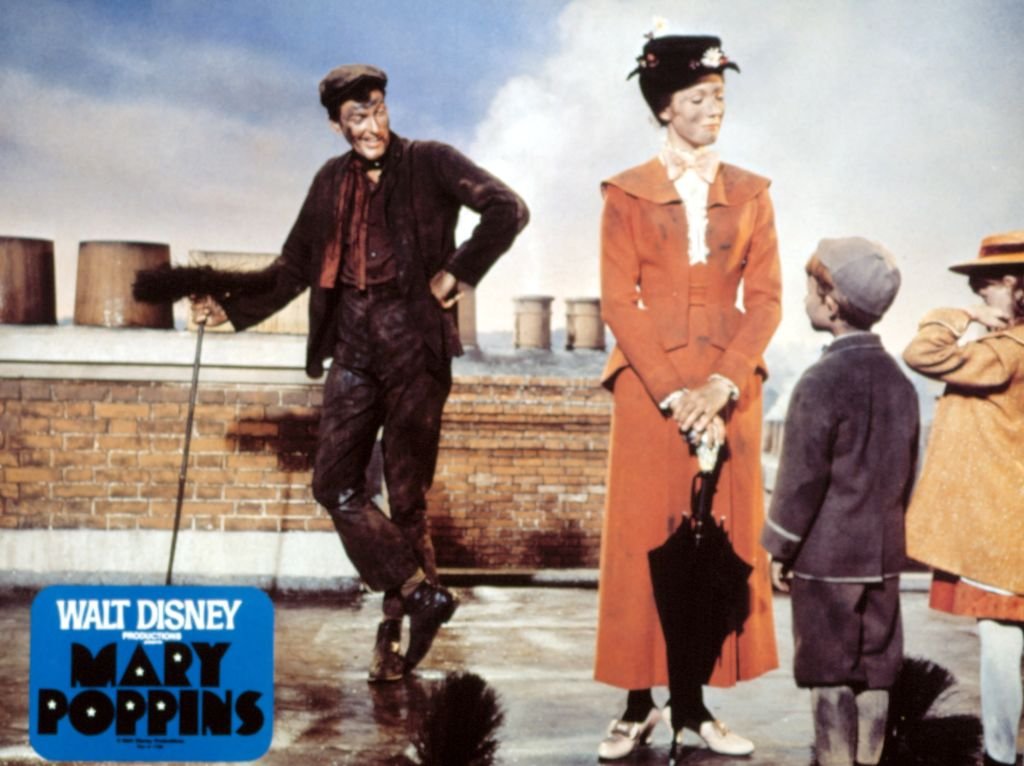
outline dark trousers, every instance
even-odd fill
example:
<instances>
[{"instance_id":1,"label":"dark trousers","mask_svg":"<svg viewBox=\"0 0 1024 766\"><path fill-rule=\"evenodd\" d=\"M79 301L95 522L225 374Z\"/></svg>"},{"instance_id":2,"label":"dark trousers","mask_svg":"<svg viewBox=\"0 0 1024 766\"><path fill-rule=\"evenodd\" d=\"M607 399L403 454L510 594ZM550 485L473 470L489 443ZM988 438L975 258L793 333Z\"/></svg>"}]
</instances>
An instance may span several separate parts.
<instances>
[{"instance_id":1,"label":"dark trousers","mask_svg":"<svg viewBox=\"0 0 1024 766\"><path fill-rule=\"evenodd\" d=\"M436 359L423 343L421 329L412 326L404 300L391 285L360 290L341 288L339 341L325 385L313 480L314 496L330 513L348 556L366 584L374 590L393 591L421 568L433 577L433 552L426 526L426 494L432 482L437 459L442 411L452 384L449 362ZM382 428L383 473L388 491L390 518L374 503L365 478L378 432Z\"/></svg>"},{"instance_id":2,"label":"dark trousers","mask_svg":"<svg viewBox=\"0 0 1024 766\"><path fill-rule=\"evenodd\" d=\"M859 583L833 582L795 577L791 585L791 600L794 642L794 676L798 686L809 687L844 685L860 689L888 689L893 685L903 659L903 636L899 596L899 577L892 577L878 583Z\"/></svg>"}]
</instances>

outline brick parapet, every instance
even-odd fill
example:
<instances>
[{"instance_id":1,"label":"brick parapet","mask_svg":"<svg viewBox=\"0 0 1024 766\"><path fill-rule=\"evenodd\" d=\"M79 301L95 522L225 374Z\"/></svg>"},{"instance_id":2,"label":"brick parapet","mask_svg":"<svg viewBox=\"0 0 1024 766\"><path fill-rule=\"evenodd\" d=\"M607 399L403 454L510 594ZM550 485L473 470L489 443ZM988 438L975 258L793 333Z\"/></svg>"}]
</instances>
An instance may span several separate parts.
<instances>
[{"instance_id":1,"label":"brick parapet","mask_svg":"<svg viewBox=\"0 0 1024 766\"><path fill-rule=\"evenodd\" d=\"M611 398L592 379L498 375L457 377L446 409L436 481L428 499L439 559L442 566L507 567L592 567L597 562ZM189 389L183 382L0 378L0 528L11 530L165 530L172 527ZM329 518L313 501L309 486L321 395L321 384L291 385L211 382L202 384L196 409L181 529L195 531L325 532L333 529Z\"/></svg>"}]
</instances>

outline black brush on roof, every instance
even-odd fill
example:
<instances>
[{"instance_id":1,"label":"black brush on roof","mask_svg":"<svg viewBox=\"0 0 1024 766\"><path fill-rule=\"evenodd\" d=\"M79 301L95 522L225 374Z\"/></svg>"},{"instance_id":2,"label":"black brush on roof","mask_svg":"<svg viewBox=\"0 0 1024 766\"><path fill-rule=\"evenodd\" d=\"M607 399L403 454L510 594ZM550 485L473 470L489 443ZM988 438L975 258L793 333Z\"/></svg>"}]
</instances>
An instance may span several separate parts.
<instances>
[{"instance_id":1,"label":"black brush on roof","mask_svg":"<svg viewBox=\"0 0 1024 766\"><path fill-rule=\"evenodd\" d=\"M977 716L964 714L943 715L935 710L936 706L953 692L957 680L947 669L929 660L916 657L906 657L891 692L886 743L880 766L963 766L975 763L981 753L982 724Z\"/></svg>"},{"instance_id":2,"label":"black brush on roof","mask_svg":"<svg viewBox=\"0 0 1024 766\"><path fill-rule=\"evenodd\" d=\"M133 289L133 296L136 300L147 303L171 303L190 296L210 296L218 300L239 292L263 292L272 288L277 280L273 268L253 271L239 271L214 268L210 266L173 266L165 265L158 268L137 271Z\"/></svg>"},{"instance_id":3,"label":"black brush on roof","mask_svg":"<svg viewBox=\"0 0 1024 766\"><path fill-rule=\"evenodd\" d=\"M504 711L497 694L481 677L472 673L448 673L442 684L430 695L422 721L412 738L413 762L426 766L493 766L499 745L497 732L504 720Z\"/></svg>"}]
</instances>

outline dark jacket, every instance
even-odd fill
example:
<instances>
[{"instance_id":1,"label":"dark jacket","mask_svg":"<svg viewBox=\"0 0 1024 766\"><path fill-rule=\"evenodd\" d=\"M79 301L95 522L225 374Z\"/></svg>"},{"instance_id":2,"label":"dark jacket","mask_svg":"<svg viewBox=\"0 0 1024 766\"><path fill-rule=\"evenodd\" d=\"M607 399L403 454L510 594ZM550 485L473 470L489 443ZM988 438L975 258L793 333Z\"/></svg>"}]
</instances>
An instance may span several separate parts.
<instances>
[{"instance_id":1,"label":"dark jacket","mask_svg":"<svg viewBox=\"0 0 1024 766\"><path fill-rule=\"evenodd\" d=\"M875 334L860 333L837 338L826 350L822 358L805 372L793 391L787 413L781 459L761 542L776 560L789 564L795 575L838 581L871 581L900 572L905 560L904 514L913 483L919 430L917 397L914 388Z\"/></svg>"},{"instance_id":2,"label":"dark jacket","mask_svg":"<svg viewBox=\"0 0 1024 766\"><path fill-rule=\"evenodd\" d=\"M450 146L436 142L404 140L392 133L386 169L381 177L387 223L397 264L399 288L411 304L425 344L443 360L461 353L452 309L444 312L429 291L429 279L442 268L474 287L529 221L526 205L512 190ZM275 272L274 288L264 293L239 295L222 302L236 330L244 330L278 311L307 288L311 288L306 370L310 377L319 377L337 339L336 290L318 286L324 254L331 239L339 236L338 196L344 172L352 158L352 151L328 161L318 172L279 257L267 268ZM454 233L461 207L466 206L481 216L471 236L456 249Z\"/></svg>"}]
</instances>

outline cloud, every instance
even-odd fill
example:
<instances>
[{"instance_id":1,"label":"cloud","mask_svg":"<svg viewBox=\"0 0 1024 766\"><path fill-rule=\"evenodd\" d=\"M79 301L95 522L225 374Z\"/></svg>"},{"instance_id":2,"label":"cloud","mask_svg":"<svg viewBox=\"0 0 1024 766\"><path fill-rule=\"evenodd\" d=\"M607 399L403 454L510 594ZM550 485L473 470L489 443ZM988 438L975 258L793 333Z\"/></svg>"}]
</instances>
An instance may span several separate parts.
<instances>
[{"instance_id":1,"label":"cloud","mask_svg":"<svg viewBox=\"0 0 1024 766\"><path fill-rule=\"evenodd\" d=\"M728 114L719 147L724 159L771 177L785 273L785 318L776 343L818 346L802 313L803 264L821 237L860 234L883 242L901 258L905 286L893 310L879 327L889 348L901 350L922 311L940 302L958 304L972 300L962 280L945 273L945 264L971 256L984 233L1021 227L1018 196L1024 170L1013 158L1024 153L1024 107L1016 95L1024 70L1024 57L1012 39L1024 21L1007 3L892 4L875 2L765 4L754 0L727 3L705 0L685 4L686 18L669 18L672 33L718 33L728 54L741 63L742 74L728 76ZM662 137L648 116L634 80L624 81L655 15L665 15L664 5L611 0L577 0L561 11L556 48L528 72L512 79L498 91L472 145L470 155L521 191L534 212L530 227L482 285L478 299L480 329L509 328L513 295L540 292L563 298L598 294L599 180L654 155Z\"/></svg>"},{"instance_id":2,"label":"cloud","mask_svg":"<svg viewBox=\"0 0 1024 766\"><path fill-rule=\"evenodd\" d=\"M494 44L472 32L487 19L485 10L461 11L466 30L433 15L416 22L419 5L412 0L376 9L347 8L325 0L287 9L269 1L208 4L179 0L154 6L14 0L6 6L0 42L0 92L6 115L0 123L0 161L10 182L0 187L5 236L36 236L56 241L59 317L69 317L73 309L78 242L93 239L169 242L175 260L183 260L190 249L276 251L285 238L316 168L346 147L330 132L315 96L315 83L340 56L380 55L396 79L393 122L404 134L439 137L431 128L449 127L446 136L467 135L475 121L456 108L461 82L486 83L504 81L496 61L477 76L458 59L476 44L494 57L516 45L517 33L540 7L532 1L497 13L507 34ZM426 67L415 48L429 38L448 52L435 70ZM384 38L365 32L370 23L396 32Z\"/></svg>"},{"instance_id":3,"label":"cloud","mask_svg":"<svg viewBox=\"0 0 1024 766\"><path fill-rule=\"evenodd\" d=\"M658 147L658 135L633 84L625 80L651 14L622 11L622 4L589 2L570 4L559 17L557 48L529 74L515 77L496 93L486 118L479 126L469 155L514 187L529 203L533 219L509 255L501 260L481 286L478 308L480 329L511 329L513 296L529 294L552 294L561 299L598 295L598 250L597 227L601 209L600 180L644 159ZM554 322L564 323L564 312ZM565 309L559 302L555 312Z\"/></svg>"},{"instance_id":4,"label":"cloud","mask_svg":"<svg viewBox=\"0 0 1024 766\"><path fill-rule=\"evenodd\" d=\"M180 40L157 34L144 39L130 35L89 50L75 50L73 41L100 29L96 21L56 6L46 6L49 44L58 47L67 40L69 59L92 74L80 83L73 74L55 77L42 62L29 70L8 59L0 71L0 98L7 107L0 131L0 151L8 176L19 181L0 188L0 204L7 220L5 236L38 236L56 241L58 316L69 317L73 309L78 242L92 239L166 242L176 260L185 260L190 249L276 251L284 239L315 168L337 148L314 101L303 113L287 104L297 72L261 54L240 47L193 44L186 52ZM108 72L101 86L93 82L100 72Z\"/></svg>"},{"instance_id":5,"label":"cloud","mask_svg":"<svg viewBox=\"0 0 1024 766\"><path fill-rule=\"evenodd\" d=\"M763 4L762 0L700 0L670 5L622 0L576 0L561 7L551 35L546 3L529 4L532 27L505 7L447 5L445 24L435 18L428 29L444 36L442 50L419 42L415 2L389 11L388 24L401 28L391 105L396 129L418 139L472 135L466 153L519 190L531 206L533 223L482 284L477 302L480 330L511 329L514 295L546 293L556 296L555 325L564 323L564 298L598 295L599 181L654 154L661 140L633 81L625 81L655 16L670 13L671 32L716 32L744 72L728 78L728 114L719 147L724 159L771 177L786 278L786 314L778 343L817 344L801 314L802 265L820 237L855 233L881 240L902 259L905 287L881 329L889 347L900 348L923 310L934 303L970 300L961 279L944 274L944 264L970 257L986 233L1022 227L1018 200L1024 169L1016 159L1024 153L1024 104L1017 94L1024 75L1024 18L1018 3L995 0L913 4L863 0ZM6 109L0 125L0 158L10 182L0 187L6 234L57 240L60 315L70 315L78 241L89 239L138 239L169 242L177 259L191 249L275 251L283 241L315 169L340 149L309 89L352 33L329 2L304 9L293 29L273 4L205 7L183 1L146 10L35 0L8 4L0 58L0 94ZM489 13L508 31L501 80L493 57L479 59L482 71L454 80L452 72L472 69L460 57ZM448 93L481 82L492 95L484 117L476 122L478 90L461 108ZM434 57L446 67L431 81L425 73ZM546 30L539 39L523 35L527 28ZM302 58L310 46L322 54L314 60ZM205 28L189 28L198 16Z\"/></svg>"}]
</instances>

